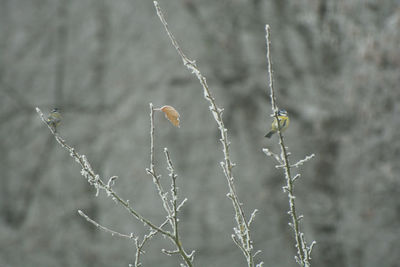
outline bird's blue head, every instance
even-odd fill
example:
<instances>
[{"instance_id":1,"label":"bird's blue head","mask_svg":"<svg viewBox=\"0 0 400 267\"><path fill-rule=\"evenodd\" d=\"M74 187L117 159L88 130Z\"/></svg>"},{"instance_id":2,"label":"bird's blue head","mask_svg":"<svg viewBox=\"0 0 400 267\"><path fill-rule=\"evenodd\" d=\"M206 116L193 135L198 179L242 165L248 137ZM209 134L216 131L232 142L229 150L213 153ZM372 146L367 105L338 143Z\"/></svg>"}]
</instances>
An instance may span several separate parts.
<instances>
[{"instance_id":1,"label":"bird's blue head","mask_svg":"<svg viewBox=\"0 0 400 267\"><path fill-rule=\"evenodd\" d=\"M278 112L278 116L288 116L288 114L286 110L282 109L281 108Z\"/></svg>"}]
</instances>

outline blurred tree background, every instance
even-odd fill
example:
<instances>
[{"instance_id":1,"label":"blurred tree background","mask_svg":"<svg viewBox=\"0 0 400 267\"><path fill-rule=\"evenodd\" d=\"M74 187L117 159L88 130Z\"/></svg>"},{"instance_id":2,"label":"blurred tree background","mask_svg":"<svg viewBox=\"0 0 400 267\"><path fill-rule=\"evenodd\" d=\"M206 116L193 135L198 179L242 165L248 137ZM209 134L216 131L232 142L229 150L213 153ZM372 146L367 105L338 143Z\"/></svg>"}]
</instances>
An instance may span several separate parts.
<instances>
[{"instance_id":1,"label":"blurred tree background","mask_svg":"<svg viewBox=\"0 0 400 267\"><path fill-rule=\"evenodd\" d=\"M160 114L156 114L156 158L158 170L167 174L162 149L167 145L176 166L181 196L189 199L181 214L181 232L186 249L196 249L195 266L245 266L244 258L232 242L233 212L225 179L219 165L223 158L216 126L197 80L182 65L156 16L152 1L136 0L0 0L0 144L1 148L0 167L0 266L126 266L133 261L134 252L132 244L99 231L78 215L77 210L81 209L102 224L125 233L143 233L148 230L103 194L96 198L94 190L80 175L80 169L55 141L34 111L35 105L47 111L56 106L61 109L64 118L59 133L81 153L85 154L101 177L120 176L115 189L151 220L163 222L163 211L151 178L144 170L149 164L149 101L156 106L172 105L181 113L181 129L174 128ZM266 266L294 266L294 240L288 224L288 200L282 189L284 179L272 160L261 152L263 146L278 152L276 136L269 140L263 137L270 124L264 25L271 24L272 58L279 107L288 109L292 123L285 136L294 161L314 152L317 157L299 170L303 175L295 189L299 212L304 215L303 225L308 241L318 240L313 255L313 266L398 267L400 239L400 88L400 2L396 0L351 0L341 1L307 0L292 1L276 0L169 0L159 2L166 14L169 25L189 57L195 59L213 91L218 104L225 108L224 117L230 136L238 192L248 214L255 208L261 210L253 226L254 244ZM159 251L169 243L158 236L147 245L143 261L144 266L178 266L179 257L167 257Z\"/></svg>"}]
</instances>

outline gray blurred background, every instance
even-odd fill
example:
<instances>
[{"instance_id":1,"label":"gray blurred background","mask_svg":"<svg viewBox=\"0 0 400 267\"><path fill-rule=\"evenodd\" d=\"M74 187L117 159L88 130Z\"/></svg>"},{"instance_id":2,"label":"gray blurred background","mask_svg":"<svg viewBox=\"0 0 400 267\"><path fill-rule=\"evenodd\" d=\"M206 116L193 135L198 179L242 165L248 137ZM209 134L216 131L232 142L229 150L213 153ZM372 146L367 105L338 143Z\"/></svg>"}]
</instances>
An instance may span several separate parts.
<instances>
[{"instance_id":1,"label":"gray blurred background","mask_svg":"<svg viewBox=\"0 0 400 267\"><path fill-rule=\"evenodd\" d=\"M186 70L169 42L150 0L0 0L0 7L0 170L0 267L27 266L126 266L133 261L134 251L131 243L99 231L78 215L77 210L81 209L102 224L124 233L143 234L148 230L102 193L95 198L95 191L80 174L80 168L55 141L34 110L35 105L48 113L55 105L62 110L63 122L58 131L68 143L87 156L97 172L105 179L113 175L119 176L115 189L144 215L160 223L164 216L155 188L145 170L149 165L149 101L156 106L173 105L181 115L181 129L174 128L161 114L156 114L156 165L168 184L163 148L168 147L176 167L181 196L189 199L181 214L181 232L186 250L196 249L195 266L245 266L245 260L230 238L234 224L232 206L226 195L228 189L219 162L223 159L217 129L197 79ZM288 200L282 189L284 180L274 161L262 153L263 146L278 152L277 138L263 138L270 124L264 24L271 24L272 58L279 106L288 110L291 118L290 128L285 134L293 162L315 152L316 158L297 170L303 174L295 189L299 212L305 216L302 228L308 241L317 240L313 256L313 266L386 267L399 266L400 226L400 131L400 2L396 0L348 0L344 1L302 0L298 1L268 0L170 0L160 1L171 29L190 58L195 59L207 80L219 105L225 108L224 119L230 135L232 158L238 166L234 171L239 195L248 215L256 207L260 212L252 228L255 248L263 251L258 257L268 266L296 266L294 260L295 250L292 232L288 225ZM143 266L178 266L179 258L160 254L160 248L171 248L167 240L157 236L146 247Z\"/></svg>"}]
</instances>

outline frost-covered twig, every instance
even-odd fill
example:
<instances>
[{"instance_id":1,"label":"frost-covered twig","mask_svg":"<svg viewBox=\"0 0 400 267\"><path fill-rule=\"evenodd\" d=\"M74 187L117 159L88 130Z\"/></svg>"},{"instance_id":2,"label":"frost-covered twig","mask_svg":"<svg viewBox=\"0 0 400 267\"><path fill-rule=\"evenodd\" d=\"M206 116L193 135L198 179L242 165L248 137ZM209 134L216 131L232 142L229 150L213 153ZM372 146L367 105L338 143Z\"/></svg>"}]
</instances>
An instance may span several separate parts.
<instances>
[{"instance_id":1,"label":"frost-covered twig","mask_svg":"<svg viewBox=\"0 0 400 267\"><path fill-rule=\"evenodd\" d=\"M282 164L282 161L279 155L271 151L267 148L263 148L262 151L268 156L272 157L280 164Z\"/></svg>"},{"instance_id":2,"label":"frost-covered twig","mask_svg":"<svg viewBox=\"0 0 400 267\"><path fill-rule=\"evenodd\" d=\"M278 167L283 167L285 175L286 184L283 188L288 195L290 211L288 212L291 218L290 226L293 228L296 242L297 256L295 256L297 263L303 267L310 267L311 253L313 246L317 242L313 241L310 246L307 246L304 236L300 229L300 220L303 216L298 216L296 211L294 191L294 180L301 176L299 174L292 178L291 171L291 166L289 162L289 153L285 145L283 136L280 128L280 124L278 123L278 129L279 143L281 150L280 160L277 160L283 164ZM267 24L265 28L266 32L267 62L269 78L270 98L272 107L273 117L278 121L278 108L276 101L273 80L273 74L270 50L270 28ZM313 155L295 164L300 165L314 156L314 153Z\"/></svg>"},{"instance_id":3,"label":"frost-covered twig","mask_svg":"<svg viewBox=\"0 0 400 267\"><path fill-rule=\"evenodd\" d=\"M89 222L101 230L103 230L103 231L111 234L112 236L116 236L129 239L134 239L137 237L132 234L130 235L123 234L116 231L110 229L106 227L99 224L99 223L92 219L90 217L80 210L78 210L79 215L86 219Z\"/></svg>"},{"instance_id":4,"label":"frost-covered twig","mask_svg":"<svg viewBox=\"0 0 400 267\"><path fill-rule=\"evenodd\" d=\"M149 233L144 235L144 236L141 242L139 242L139 238L137 237L134 239L136 250L135 258L134 267L139 267L141 266L140 259L141 254L145 253L144 252L143 248L146 242L148 241L157 234L157 233L158 232L153 229L151 229ZM159 228L163 228L169 221L167 218L160 226Z\"/></svg>"},{"instance_id":5,"label":"frost-covered twig","mask_svg":"<svg viewBox=\"0 0 400 267\"><path fill-rule=\"evenodd\" d=\"M180 254L187 266L191 267L193 263L193 253L189 254L185 251L182 245L178 232L178 212L180 207L184 204L185 200L178 206L177 203L178 198L177 193L177 187L176 180L177 176L174 170L170 156L166 147L163 152L165 153L168 166L168 170L170 171L171 183L171 200L168 199L168 193L164 189L162 185L160 180L161 176L156 173L154 160L155 162L154 141L155 136L154 117L154 111L160 109L155 109L152 103L150 103L150 122L151 126L150 135L150 168L145 170L153 177L153 183L155 184L164 208L167 214L167 219L172 229L171 237L170 238L174 243L176 247L177 254ZM169 251L164 249L163 252ZM165 253L170 255L173 253Z\"/></svg>"},{"instance_id":6,"label":"frost-covered twig","mask_svg":"<svg viewBox=\"0 0 400 267\"><path fill-rule=\"evenodd\" d=\"M95 173L85 155L80 154L72 147L67 144L66 141L59 136L59 133L55 132L53 128L48 124L44 115L40 109L36 106L36 110L39 115L41 119L48 127L58 143L64 148L68 150L72 158L82 167L81 174L87 179L89 183L95 187L98 192L101 189L105 191L113 200L120 204L128 210L131 215L151 228L167 236L173 237L170 233L160 228L144 217L140 214L129 204L129 200L124 200L109 186L104 182L102 180L99 175Z\"/></svg>"},{"instance_id":7,"label":"frost-covered twig","mask_svg":"<svg viewBox=\"0 0 400 267\"><path fill-rule=\"evenodd\" d=\"M250 216L250 218L248 222L249 227L254 220L258 211L258 209L255 209ZM255 253L254 255L256 255Z\"/></svg>"},{"instance_id":8,"label":"frost-covered twig","mask_svg":"<svg viewBox=\"0 0 400 267\"><path fill-rule=\"evenodd\" d=\"M78 210L79 215L83 217L89 222L105 232L109 233L113 236L117 236L122 238L126 238L132 240L134 242L136 249L134 265L132 266L136 267L140 267L141 265L140 261L140 257L144 252L143 248L146 242L148 241L158 233L158 232L153 229L151 229L149 233L145 235L144 236L141 242L139 242L139 237L134 235L132 233L129 235L123 234L108 228L99 224L99 223L92 219L83 212L80 210ZM159 228L163 228L168 222L168 220L165 220L159 227Z\"/></svg>"},{"instance_id":9,"label":"frost-covered twig","mask_svg":"<svg viewBox=\"0 0 400 267\"><path fill-rule=\"evenodd\" d=\"M188 255L183 248L180 238L178 230L178 225L179 221L178 214L180 208L186 201L186 199L179 204L177 204L178 196L178 190L176 181L177 175L175 172L172 161L167 148L164 148L164 151L166 158L168 166L168 170L170 171L169 175L171 179L171 192L172 198L171 202L172 206L173 230L173 234L175 237L177 249L178 253L185 259L186 263L190 266L188 262L192 263L194 259L194 250Z\"/></svg>"},{"instance_id":10,"label":"frost-covered twig","mask_svg":"<svg viewBox=\"0 0 400 267\"><path fill-rule=\"evenodd\" d=\"M171 226L173 224L172 217L172 209L169 205L167 196L168 194L163 188L163 187L160 181L161 175L157 175L155 169L154 160L155 156L154 149L154 134L155 129L154 124L154 110L155 110L152 103L149 104L150 108L150 122L151 126L150 133L150 168L145 170L153 177L153 182L156 186L156 187L164 208L167 213L168 217L171 221L170 222Z\"/></svg>"},{"instance_id":11,"label":"frost-covered twig","mask_svg":"<svg viewBox=\"0 0 400 267\"><path fill-rule=\"evenodd\" d=\"M210 103L210 110L218 126L220 134L220 139L223 149L224 161L220 163L228 183L229 191L227 195L231 200L234 208L236 224L235 230L234 241L245 255L248 265L252 267L255 265L254 261L254 257L252 252L253 248L249 230L249 226L242 207L242 204L239 200L236 190L232 170L235 165L231 160L230 157L229 147L230 143L228 140L227 129L225 128L222 116L223 109L219 108L211 94L210 90L205 78L201 73L194 60L190 60L183 52L180 47L175 38L169 29L168 25L160 8L157 1L154 1L154 5L156 9L158 17L159 17L165 29L165 30L173 45L182 60L184 65L194 74L195 74L203 88L204 96L206 100Z\"/></svg>"},{"instance_id":12,"label":"frost-covered twig","mask_svg":"<svg viewBox=\"0 0 400 267\"><path fill-rule=\"evenodd\" d=\"M293 167L298 167L302 165L306 162L310 160L315 157L315 154L311 154L311 155L305 157L304 159L300 160L294 164L290 166Z\"/></svg>"},{"instance_id":13,"label":"frost-covered twig","mask_svg":"<svg viewBox=\"0 0 400 267\"><path fill-rule=\"evenodd\" d=\"M144 243L159 232L170 239L177 248L184 259L187 266L192 267L193 253L187 254L184 250L181 242L179 239L177 229L172 232L162 229L169 222L172 226L177 225L178 220L177 216L179 208L185 201L185 200L177 207L175 202L173 209L168 209L168 218L164 223L158 226L144 217L139 213L130 205L129 200L123 200L112 188L117 177L113 175L106 184L97 173L95 173L85 155L81 155L72 147L66 143L47 121L44 115L40 109L36 107L36 110L42 120L48 127L58 143L69 152L71 157L82 167L81 174L87 179L90 184L96 188L96 197L98 194L99 190L104 190L108 196L112 198L116 202L120 204L128 210L131 215L151 228L150 234L145 235L141 243L136 236L131 235L129 236L110 229L94 221L81 211L79 211L79 214L95 226L104 231L123 238L133 239L137 250L136 252L135 267L139 267L140 265L139 259ZM158 177L155 173L154 168L154 144L153 140L154 136L154 121L152 116L151 123L152 128L151 133L152 138L151 151L151 173L154 178L154 182L158 185L160 190L163 201L163 203L166 202L165 207L169 207L167 197L163 190ZM175 197L177 192L175 180L174 179L173 184ZM171 169L172 167L172 163L168 155L168 163Z\"/></svg>"},{"instance_id":14,"label":"frost-covered twig","mask_svg":"<svg viewBox=\"0 0 400 267\"><path fill-rule=\"evenodd\" d=\"M164 151L168 165L168 169L170 172L169 176L171 177L171 188L172 200L171 200L173 208L172 212L174 231L174 235L178 237L178 219L177 200L178 196L177 195L177 189L176 180L177 176L175 173L170 156L167 148L164 148Z\"/></svg>"}]
</instances>

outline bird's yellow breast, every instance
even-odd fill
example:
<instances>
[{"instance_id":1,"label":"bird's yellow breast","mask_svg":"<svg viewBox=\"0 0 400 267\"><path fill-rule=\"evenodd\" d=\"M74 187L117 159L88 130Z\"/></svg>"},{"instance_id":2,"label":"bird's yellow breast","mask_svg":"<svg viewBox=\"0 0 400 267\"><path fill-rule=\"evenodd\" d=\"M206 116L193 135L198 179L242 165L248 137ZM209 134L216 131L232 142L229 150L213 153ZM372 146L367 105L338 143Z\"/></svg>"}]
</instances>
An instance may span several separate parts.
<instances>
[{"instance_id":1,"label":"bird's yellow breast","mask_svg":"<svg viewBox=\"0 0 400 267\"><path fill-rule=\"evenodd\" d=\"M47 120L48 123L53 125L54 126L58 126L60 124L61 120L61 114L58 112L52 112L49 116Z\"/></svg>"},{"instance_id":2,"label":"bird's yellow breast","mask_svg":"<svg viewBox=\"0 0 400 267\"><path fill-rule=\"evenodd\" d=\"M286 130L289 125L290 121L288 117L286 116L278 116L280 129L282 131ZM271 126L271 127L273 131L277 131L278 129L278 125L275 117L274 120Z\"/></svg>"}]
</instances>

